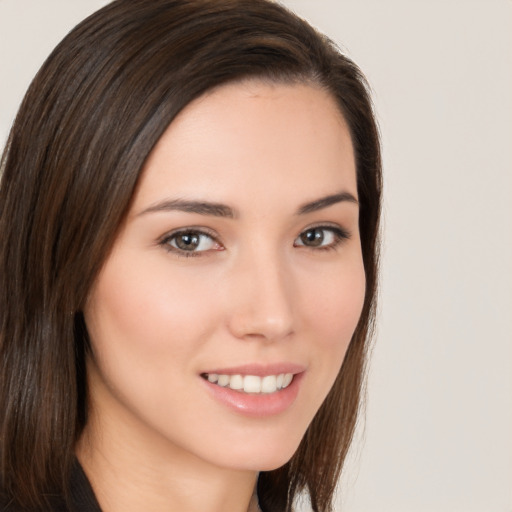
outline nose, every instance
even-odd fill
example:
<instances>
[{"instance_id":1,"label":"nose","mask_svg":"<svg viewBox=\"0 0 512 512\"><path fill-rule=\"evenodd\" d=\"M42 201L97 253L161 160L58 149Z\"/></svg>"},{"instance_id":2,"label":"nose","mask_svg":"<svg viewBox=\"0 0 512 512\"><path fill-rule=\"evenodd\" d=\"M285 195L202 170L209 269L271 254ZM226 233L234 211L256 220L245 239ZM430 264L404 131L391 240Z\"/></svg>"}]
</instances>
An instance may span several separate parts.
<instances>
[{"instance_id":1,"label":"nose","mask_svg":"<svg viewBox=\"0 0 512 512\"><path fill-rule=\"evenodd\" d=\"M258 339L269 342L274 342L287 338L294 330L294 301L293 278L284 261L280 261L278 257L274 255L264 256L260 253L257 257L249 258L239 263L230 278L231 282L228 311L228 321L229 329L234 336L241 339Z\"/></svg>"}]
</instances>

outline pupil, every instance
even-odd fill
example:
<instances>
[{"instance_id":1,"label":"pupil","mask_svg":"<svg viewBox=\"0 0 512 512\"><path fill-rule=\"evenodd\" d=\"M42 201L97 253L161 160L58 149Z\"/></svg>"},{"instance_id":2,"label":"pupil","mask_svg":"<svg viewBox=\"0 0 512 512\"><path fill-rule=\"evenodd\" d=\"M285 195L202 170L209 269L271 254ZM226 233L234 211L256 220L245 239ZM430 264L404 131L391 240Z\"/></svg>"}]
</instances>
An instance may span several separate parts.
<instances>
[{"instance_id":1,"label":"pupil","mask_svg":"<svg viewBox=\"0 0 512 512\"><path fill-rule=\"evenodd\" d=\"M301 236L302 242L306 245L313 246L317 246L321 245L324 239L323 231L319 229L312 229L307 231Z\"/></svg>"},{"instance_id":2,"label":"pupil","mask_svg":"<svg viewBox=\"0 0 512 512\"><path fill-rule=\"evenodd\" d=\"M188 233L179 235L176 240L176 245L181 249L190 251L196 248L199 244L199 235L195 234Z\"/></svg>"}]
</instances>

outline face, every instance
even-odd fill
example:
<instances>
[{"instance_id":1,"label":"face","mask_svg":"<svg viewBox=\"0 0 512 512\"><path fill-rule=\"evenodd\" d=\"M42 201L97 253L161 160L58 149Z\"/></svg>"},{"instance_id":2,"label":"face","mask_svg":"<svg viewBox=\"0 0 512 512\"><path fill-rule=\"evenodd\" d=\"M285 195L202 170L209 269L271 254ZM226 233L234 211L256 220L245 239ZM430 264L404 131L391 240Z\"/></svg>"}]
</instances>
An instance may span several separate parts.
<instances>
[{"instance_id":1,"label":"face","mask_svg":"<svg viewBox=\"0 0 512 512\"><path fill-rule=\"evenodd\" d=\"M284 464L292 455L336 378L362 309L365 285L359 233L355 163L349 131L334 101L324 90L307 85L286 85L249 81L220 87L190 104L167 129L148 159L127 218L92 289L84 313L93 351L88 363L92 418L157 458L175 454L231 469L268 470Z\"/></svg>"}]
</instances>

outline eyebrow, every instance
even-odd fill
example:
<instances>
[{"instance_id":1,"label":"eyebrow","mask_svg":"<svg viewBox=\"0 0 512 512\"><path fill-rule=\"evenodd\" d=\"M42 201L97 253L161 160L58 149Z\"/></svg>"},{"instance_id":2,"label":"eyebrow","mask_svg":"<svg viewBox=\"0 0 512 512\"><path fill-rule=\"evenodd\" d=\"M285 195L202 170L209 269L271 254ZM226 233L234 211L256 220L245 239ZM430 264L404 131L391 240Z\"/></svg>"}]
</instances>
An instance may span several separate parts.
<instances>
[{"instance_id":1,"label":"eyebrow","mask_svg":"<svg viewBox=\"0 0 512 512\"><path fill-rule=\"evenodd\" d=\"M330 195L304 204L297 209L297 214L301 215L306 214L320 210L341 202L348 202L353 203L357 205L359 204L358 200L351 193L347 192L341 192L336 194Z\"/></svg>"},{"instance_id":2,"label":"eyebrow","mask_svg":"<svg viewBox=\"0 0 512 512\"><path fill-rule=\"evenodd\" d=\"M147 213L171 211L180 211L188 213L193 213L201 215L228 218L236 218L238 214L235 209L225 204L213 202L196 200L172 199L168 199L150 206L138 214L139 216ZM296 212L297 215L303 215L320 210L341 202L348 202L358 204L358 200L349 192L342 192L318 199L304 204L299 207Z\"/></svg>"},{"instance_id":3,"label":"eyebrow","mask_svg":"<svg viewBox=\"0 0 512 512\"><path fill-rule=\"evenodd\" d=\"M204 201L177 199L170 199L155 204L142 211L139 215L153 212L172 211L180 211L188 213L193 213L206 216L213 216L218 217L233 218L235 217L235 213L234 209L226 205L219 203Z\"/></svg>"}]
</instances>

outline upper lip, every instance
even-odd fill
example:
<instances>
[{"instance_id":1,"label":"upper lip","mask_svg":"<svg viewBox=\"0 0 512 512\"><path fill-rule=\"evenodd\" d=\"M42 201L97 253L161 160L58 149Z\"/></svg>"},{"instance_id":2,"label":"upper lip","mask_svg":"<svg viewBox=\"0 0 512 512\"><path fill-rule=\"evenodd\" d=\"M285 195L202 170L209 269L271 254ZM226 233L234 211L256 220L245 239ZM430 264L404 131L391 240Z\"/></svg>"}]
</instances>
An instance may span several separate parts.
<instances>
[{"instance_id":1,"label":"upper lip","mask_svg":"<svg viewBox=\"0 0 512 512\"><path fill-rule=\"evenodd\" d=\"M304 365L293 363L281 362L279 363L266 364L256 363L252 363L229 367L230 368L216 368L203 372L203 374L240 375L266 376L270 375L289 374L287 373L298 374L303 372L307 369Z\"/></svg>"}]
</instances>

